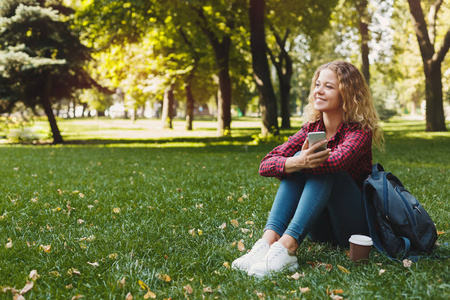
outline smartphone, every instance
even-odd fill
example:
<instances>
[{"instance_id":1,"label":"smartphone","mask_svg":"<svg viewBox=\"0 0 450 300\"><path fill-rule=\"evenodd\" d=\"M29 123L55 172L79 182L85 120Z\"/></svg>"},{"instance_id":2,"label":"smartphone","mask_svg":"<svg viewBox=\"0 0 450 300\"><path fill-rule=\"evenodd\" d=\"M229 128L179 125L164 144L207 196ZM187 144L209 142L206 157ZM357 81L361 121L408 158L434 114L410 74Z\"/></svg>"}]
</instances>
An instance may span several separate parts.
<instances>
[{"instance_id":1,"label":"smartphone","mask_svg":"<svg viewBox=\"0 0 450 300\"><path fill-rule=\"evenodd\" d=\"M325 139L326 139L326 135L324 131L320 131L318 132L312 132L308 133L308 137L309 147L310 147L316 143ZM324 144L318 148L315 152L319 152L327 149L327 144Z\"/></svg>"}]
</instances>

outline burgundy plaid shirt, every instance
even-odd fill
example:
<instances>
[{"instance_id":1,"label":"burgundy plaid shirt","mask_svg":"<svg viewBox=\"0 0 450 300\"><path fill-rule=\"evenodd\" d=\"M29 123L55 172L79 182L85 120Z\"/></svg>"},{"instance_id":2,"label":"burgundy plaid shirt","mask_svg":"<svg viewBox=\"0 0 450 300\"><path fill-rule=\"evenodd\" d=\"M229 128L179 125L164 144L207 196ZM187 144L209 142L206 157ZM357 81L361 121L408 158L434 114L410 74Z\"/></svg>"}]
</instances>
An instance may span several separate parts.
<instances>
[{"instance_id":1,"label":"burgundy plaid shirt","mask_svg":"<svg viewBox=\"0 0 450 300\"><path fill-rule=\"evenodd\" d=\"M346 124L342 123L333 137L328 142L326 147L332 149L329 157L321 166L311 169L304 169L300 171L316 174L332 173L342 171L347 171L361 189L364 181L371 171L372 165L372 132L360 129L359 124L355 123L350 123ZM277 147L267 154L261 163L259 171L260 175L267 177L284 177L289 176L284 169L285 163L288 157L291 157L299 151L301 151L302 146L309 132L325 131L324 121L320 120L313 123L307 123L302 126L301 130L289 138L287 142Z\"/></svg>"}]
</instances>

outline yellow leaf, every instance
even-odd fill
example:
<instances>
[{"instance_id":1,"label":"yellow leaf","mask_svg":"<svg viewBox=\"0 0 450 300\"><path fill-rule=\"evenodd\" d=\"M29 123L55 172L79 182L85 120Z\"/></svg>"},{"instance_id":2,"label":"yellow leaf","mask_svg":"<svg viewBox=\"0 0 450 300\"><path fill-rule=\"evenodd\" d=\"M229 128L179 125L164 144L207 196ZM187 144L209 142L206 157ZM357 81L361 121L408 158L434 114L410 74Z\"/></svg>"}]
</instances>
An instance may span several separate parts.
<instances>
[{"instance_id":1,"label":"yellow leaf","mask_svg":"<svg viewBox=\"0 0 450 300\"><path fill-rule=\"evenodd\" d=\"M74 300L84 298L84 296L79 294L77 294L77 295L71 298L71 300Z\"/></svg>"},{"instance_id":2,"label":"yellow leaf","mask_svg":"<svg viewBox=\"0 0 450 300\"><path fill-rule=\"evenodd\" d=\"M138 283L142 289L149 290L148 286L142 281L140 280L139 279Z\"/></svg>"},{"instance_id":3,"label":"yellow leaf","mask_svg":"<svg viewBox=\"0 0 450 300\"><path fill-rule=\"evenodd\" d=\"M39 249L45 251L43 252L50 253L51 251L51 245L41 245L40 244Z\"/></svg>"},{"instance_id":4,"label":"yellow leaf","mask_svg":"<svg viewBox=\"0 0 450 300\"><path fill-rule=\"evenodd\" d=\"M338 268L341 272L350 274L350 271L344 267L339 265L337 265Z\"/></svg>"},{"instance_id":5,"label":"yellow leaf","mask_svg":"<svg viewBox=\"0 0 450 300\"><path fill-rule=\"evenodd\" d=\"M120 285L118 286L122 288L125 287L125 282L126 278L124 277L119 281L117 281L117 284Z\"/></svg>"},{"instance_id":6,"label":"yellow leaf","mask_svg":"<svg viewBox=\"0 0 450 300\"><path fill-rule=\"evenodd\" d=\"M114 254L110 254L108 257L112 259L117 259L118 255L117 253L112 253Z\"/></svg>"},{"instance_id":7,"label":"yellow leaf","mask_svg":"<svg viewBox=\"0 0 450 300\"><path fill-rule=\"evenodd\" d=\"M130 291L126 296L126 300L132 300L133 298L133 297Z\"/></svg>"},{"instance_id":8,"label":"yellow leaf","mask_svg":"<svg viewBox=\"0 0 450 300\"><path fill-rule=\"evenodd\" d=\"M121 209L118 207L117 207L113 209L113 213L116 213L117 214L121 212Z\"/></svg>"},{"instance_id":9,"label":"yellow leaf","mask_svg":"<svg viewBox=\"0 0 450 300\"><path fill-rule=\"evenodd\" d=\"M198 235L201 236L202 234L202 230L198 229L197 228Z\"/></svg>"},{"instance_id":10,"label":"yellow leaf","mask_svg":"<svg viewBox=\"0 0 450 300\"><path fill-rule=\"evenodd\" d=\"M228 262L224 262L223 265L224 266L227 268L230 268L230 266Z\"/></svg>"},{"instance_id":11,"label":"yellow leaf","mask_svg":"<svg viewBox=\"0 0 450 300\"><path fill-rule=\"evenodd\" d=\"M171 277L169 275L165 274L163 276L163 281L170 282L171 281Z\"/></svg>"},{"instance_id":12,"label":"yellow leaf","mask_svg":"<svg viewBox=\"0 0 450 300\"><path fill-rule=\"evenodd\" d=\"M445 234L445 231L437 231L437 234L440 235Z\"/></svg>"},{"instance_id":13,"label":"yellow leaf","mask_svg":"<svg viewBox=\"0 0 450 300\"><path fill-rule=\"evenodd\" d=\"M148 298L154 299L156 298L156 294L152 292L150 290L144 295L144 299L150 299Z\"/></svg>"},{"instance_id":14,"label":"yellow leaf","mask_svg":"<svg viewBox=\"0 0 450 300\"><path fill-rule=\"evenodd\" d=\"M238 221L234 219L233 218L230 222L233 226L238 227L239 225Z\"/></svg>"}]
</instances>

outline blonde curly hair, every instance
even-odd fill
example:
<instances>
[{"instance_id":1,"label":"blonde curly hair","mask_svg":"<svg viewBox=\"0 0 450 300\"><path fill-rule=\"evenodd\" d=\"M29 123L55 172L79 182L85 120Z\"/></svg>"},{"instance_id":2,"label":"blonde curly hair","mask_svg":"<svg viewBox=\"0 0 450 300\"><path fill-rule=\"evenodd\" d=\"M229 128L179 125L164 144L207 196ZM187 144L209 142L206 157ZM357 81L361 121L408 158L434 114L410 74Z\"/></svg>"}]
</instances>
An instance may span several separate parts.
<instances>
[{"instance_id":1,"label":"blonde curly hair","mask_svg":"<svg viewBox=\"0 0 450 300\"><path fill-rule=\"evenodd\" d=\"M315 122L322 118L322 113L318 111L314 108L314 99L313 95L316 82L322 70L329 69L338 76L339 90L343 100L343 119L346 124L352 122L360 124L362 129L372 131L373 141L375 146L382 150L384 142L382 130L379 124L379 118L368 86L363 76L357 67L350 63L345 61L334 61L324 64L318 68L313 76L310 93L308 99L308 104L305 109L305 121L310 122Z\"/></svg>"}]
</instances>

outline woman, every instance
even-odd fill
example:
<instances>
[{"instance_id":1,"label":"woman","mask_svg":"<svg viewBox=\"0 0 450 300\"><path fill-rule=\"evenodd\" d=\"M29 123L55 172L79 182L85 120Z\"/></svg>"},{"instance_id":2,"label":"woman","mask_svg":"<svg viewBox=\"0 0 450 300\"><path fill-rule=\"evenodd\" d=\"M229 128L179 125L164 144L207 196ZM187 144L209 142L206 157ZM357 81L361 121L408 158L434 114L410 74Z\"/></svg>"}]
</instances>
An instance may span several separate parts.
<instances>
[{"instance_id":1,"label":"woman","mask_svg":"<svg viewBox=\"0 0 450 300\"><path fill-rule=\"evenodd\" d=\"M262 238L252 247L251 251L233 262L231 267L245 271L250 275L262 276L287 268L293 270L298 266L296 251L307 234L313 241L327 242L347 246L349 237L353 234L368 234L368 227L365 215L362 192L363 182L370 172L372 165L372 141L382 149L382 135L378 117L367 85L360 71L350 63L343 61L335 61L320 66L313 77L309 101L305 115L305 123L300 130L285 143L272 150L262 161L260 167L260 175L280 178L281 182L270 213ZM307 133L324 131L327 138L313 145L308 144ZM318 148L327 143L327 149L315 153Z\"/></svg>"}]
</instances>

